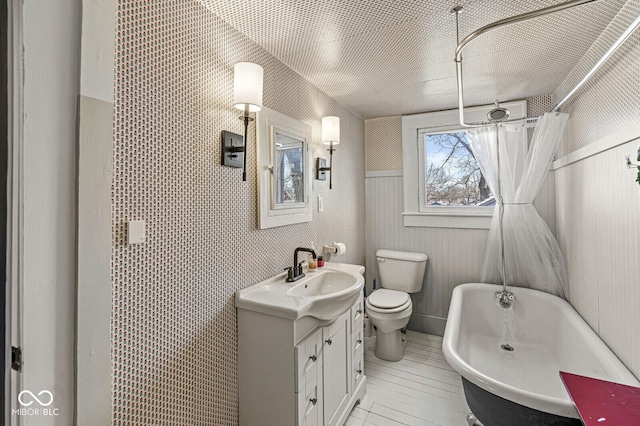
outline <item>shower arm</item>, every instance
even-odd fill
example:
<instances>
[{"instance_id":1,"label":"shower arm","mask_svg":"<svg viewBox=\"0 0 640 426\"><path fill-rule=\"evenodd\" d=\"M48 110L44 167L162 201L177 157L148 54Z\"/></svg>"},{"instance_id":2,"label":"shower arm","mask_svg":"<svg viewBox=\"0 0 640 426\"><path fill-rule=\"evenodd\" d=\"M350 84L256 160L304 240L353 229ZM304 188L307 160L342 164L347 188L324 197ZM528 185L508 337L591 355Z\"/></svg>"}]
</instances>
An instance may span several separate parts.
<instances>
[{"instance_id":1,"label":"shower arm","mask_svg":"<svg viewBox=\"0 0 640 426\"><path fill-rule=\"evenodd\" d=\"M528 12L503 19L489 24L474 31L461 40L458 45L455 52L456 71L458 95L458 102L460 125L464 127L477 127L486 126L490 122L472 123L466 123L464 119L463 83L462 76L462 51L468 43L482 34L507 25L524 21L548 14L593 2L600 0L572 0L567 2ZM572 95L576 93L579 89L609 58L640 25L640 15L629 27L585 76L552 110L556 112ZM522 121L522 118L502 121L509 122Z\"/></svg>"}]
</instances>

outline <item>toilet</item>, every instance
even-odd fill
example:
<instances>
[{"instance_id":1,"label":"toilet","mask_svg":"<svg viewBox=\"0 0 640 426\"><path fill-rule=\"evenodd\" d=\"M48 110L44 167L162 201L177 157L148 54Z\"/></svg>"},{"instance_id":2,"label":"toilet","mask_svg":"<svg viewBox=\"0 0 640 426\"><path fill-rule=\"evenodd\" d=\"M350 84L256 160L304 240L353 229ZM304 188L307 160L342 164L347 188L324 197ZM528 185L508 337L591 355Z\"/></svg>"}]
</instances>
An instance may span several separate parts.
<instances>
[{"instance_id":1,"label":"toilet","mask_svg":"<svg viewBox=\"0 0 640 426\"><path fill-rule=\"evenodd\" d=\"M401 331L408 323L412 313L412 303L409 294L419 292L422 287L428 256L422 253L407 252L383 249L379 249L376 253L380 284L382 288L374 291L366 300L366 311L371 322L377 329L377 335L374 353L376 357L390 361L400 361L404 354L404 346L402 342Z\"/></svg>"}]
</instances>

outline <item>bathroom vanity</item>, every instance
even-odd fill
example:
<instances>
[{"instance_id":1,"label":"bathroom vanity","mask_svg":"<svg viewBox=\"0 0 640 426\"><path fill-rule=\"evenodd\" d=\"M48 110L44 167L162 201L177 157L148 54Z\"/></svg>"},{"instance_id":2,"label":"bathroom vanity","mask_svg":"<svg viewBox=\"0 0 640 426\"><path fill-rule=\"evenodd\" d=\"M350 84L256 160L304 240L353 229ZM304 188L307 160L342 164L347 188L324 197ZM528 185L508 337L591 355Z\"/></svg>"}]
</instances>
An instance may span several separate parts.
<instances>
[{"instance_id":1,"label":"bathroom vanity","mask_svg":"<svg viewBox=\"0 0 640 426\"><path fill-rule=\"evenodd\" d=\"M236 296L236 305L238 309L238 368L239 374L240 426L264 425L342 425L353 407L365 394L366 384L363 361L363 322L364 310L362 292L364 268L356 265L327 264L329 265L293 284L283 282L287 274L282 274L238 292ZM320 304L310 308L307 304Z\"/></svg>"}]
</instances>

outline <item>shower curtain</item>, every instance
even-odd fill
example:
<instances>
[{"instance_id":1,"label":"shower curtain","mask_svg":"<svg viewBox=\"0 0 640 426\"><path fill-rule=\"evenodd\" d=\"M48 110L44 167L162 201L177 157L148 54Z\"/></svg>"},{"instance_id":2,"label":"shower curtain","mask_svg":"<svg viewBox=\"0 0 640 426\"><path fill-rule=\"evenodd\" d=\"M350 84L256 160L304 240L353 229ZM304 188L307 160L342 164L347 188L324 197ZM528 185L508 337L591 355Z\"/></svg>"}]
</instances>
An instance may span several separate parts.
<instances>
[{"instance_id":1,"label":"shower curtain","mask_svg":"<svg viewBox=\"0 0 640 426\"><path fill-rule=\"evenodd\" d=\"M562 113L546 113L538 120L529 148L527 141L527 129L522 126L507 123L473 129L468 134L470 145L482 172L498 202L492 219L481 276L482 282L495 283L504 282L508 285L532 288L554 294L566 299L568 295L568 284L563 257L557 242L545 222L538 214L532 203L538 193L547 174L569 116ZM504 277L501 272L502 256L504 252ZM501 245L500 228L503 236L504 250Z\"/></svg>"}]
</instances>

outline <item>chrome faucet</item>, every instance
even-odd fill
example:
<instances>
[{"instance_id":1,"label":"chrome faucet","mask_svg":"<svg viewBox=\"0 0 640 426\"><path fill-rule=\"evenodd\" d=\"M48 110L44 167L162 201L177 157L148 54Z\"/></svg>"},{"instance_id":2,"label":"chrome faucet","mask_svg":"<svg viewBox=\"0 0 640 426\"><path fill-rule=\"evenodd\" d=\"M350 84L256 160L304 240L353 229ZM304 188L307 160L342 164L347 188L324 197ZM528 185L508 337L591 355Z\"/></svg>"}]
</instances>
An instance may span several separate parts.
<instances>
[{"instance_id":1,"label":"chrome faucet","mask_svg":"<svg viewBox=\"0 0 640 426\"><path fill-rule=\"evenodd\" d=\"M495 294L496 299L498 303L502 308L506 309L510 308L513 304L515 300L515 297L514 293L504 290L502 291L497 291Z\"/></svg>"},{"instance_id":2,"label":"chrome faucet","mask_svg":"<svg viewBox=\"0 0 640 426\"><path fill-rule=\"evenodd\" d=\"M286 271L288 271L286 282L293 282L304 277L303 269L302 265L305 261L298 262L298 253L302 251L307 252L311 254L313 259L317 258L316 254L314 250L309 248L297 247L294 252L294 263L292 267L285 268Z\"/></svg>"}]
</instances>

